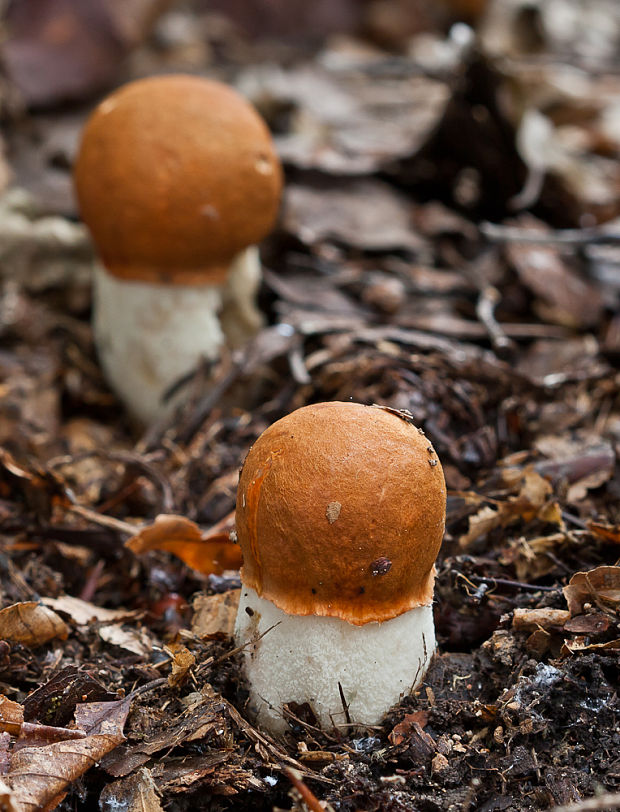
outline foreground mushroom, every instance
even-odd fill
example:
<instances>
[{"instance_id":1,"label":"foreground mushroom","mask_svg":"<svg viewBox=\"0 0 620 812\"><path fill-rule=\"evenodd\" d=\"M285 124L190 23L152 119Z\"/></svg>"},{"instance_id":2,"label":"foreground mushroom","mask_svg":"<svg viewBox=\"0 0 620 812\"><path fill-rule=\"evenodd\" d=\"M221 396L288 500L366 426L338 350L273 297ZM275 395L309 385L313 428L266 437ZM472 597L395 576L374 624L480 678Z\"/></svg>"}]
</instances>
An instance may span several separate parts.
<instances>
[{"instance_id":1,"label":"foreground mushroom","mask_svg":"<svg viewBox=\"0 0 620 812\"><path fill-rule=\"evenodd\" d=\"M204 78L171 74L137 81L120 88L97 107L86 125L75 167L75 185L82 218L90 229L103 265L96 270L94 297L94 332L100 358L109 381L133 414L147 422L161 411L165 392L203 358L215 359L225 341L235 347L254 334L262 322L254 301L260 278L260 266L256 244L270 231L277 214L283 175L266 125L254 108L230 87Z\"/></svg>"},{"instance_id":2,"label":"foreground mushroom","mask_svg":"<svg viewBox=\"0 0 620 812\"><path fill-rule=\"evenodd\" d=\"M245 667L250 687L250 703L259 723L279 734L287 727L282 711L284 703L309 703L323 728L348 722L375 724L396 701L421 682L435 648L432 608L435 562L444 532L446 492L442 468L428 439L413 425L407 414L379 407L335 402L306 406L277 421L260 436L248 454L241 473L236 510L237 536L243 552L242 591L236 626L237 644L245 645Z\"/></svg>"}]
</instances>

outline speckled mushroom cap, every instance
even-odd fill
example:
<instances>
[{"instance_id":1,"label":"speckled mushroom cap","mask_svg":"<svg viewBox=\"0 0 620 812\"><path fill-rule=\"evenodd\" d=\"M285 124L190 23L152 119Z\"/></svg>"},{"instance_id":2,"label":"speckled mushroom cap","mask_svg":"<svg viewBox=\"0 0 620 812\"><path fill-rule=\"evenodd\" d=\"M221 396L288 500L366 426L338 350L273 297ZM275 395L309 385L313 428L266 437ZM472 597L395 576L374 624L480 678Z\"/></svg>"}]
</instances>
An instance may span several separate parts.
<instances>
[{"instance_id":1,"label":"speckled mushroom cap","mask_svg":"<svg viewBox=\"0 0 620 812\"><path fill-rule=\"evenodd\" d=\"M434 563L442 541L445 519L446 491L442 468L429 441L404 414L383 408L350 403L334 402L305 406L271 425L257 440L245 460L239 482L236 513L237 536L243 552L242 582L289 614L335 616L357 625L393 618L413 608L432 603L435 570Z\"/></svg>"},{"instance_id":2,"label":"speckled mushroom cap","mask_svg":"<svg viewBox=\"0 0 620 812\"><path fill-rule=\"evenodd\" d=\"M167 75L131 82L110 95L95 109L84 129L74 173L75 186L82 218L90 229L104 265L113 275L126 279L187 284L213 283L223 279L235 254L259 241L270 231L277 214L282 183L282 173L267 126L253 107L231 87L214 81L187 75Z\"/></svg>"}]
</instances>

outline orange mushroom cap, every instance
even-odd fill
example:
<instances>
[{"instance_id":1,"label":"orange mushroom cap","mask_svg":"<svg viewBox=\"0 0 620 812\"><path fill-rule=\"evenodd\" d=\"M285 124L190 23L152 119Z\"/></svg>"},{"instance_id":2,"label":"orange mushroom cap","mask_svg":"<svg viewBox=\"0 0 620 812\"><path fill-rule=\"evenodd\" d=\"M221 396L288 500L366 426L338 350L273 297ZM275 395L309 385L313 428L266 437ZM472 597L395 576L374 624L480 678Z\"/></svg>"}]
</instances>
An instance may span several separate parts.
<instances>
[{"instance_id":1,"label":"orange mushroom cap","mask_svg":"<svg viewBox=\"0 0 620 812\"><path fill-rule=\"evenodd\" d=\"M188 75L167 75L140 80L125 85L105 99L92 114L85 127L74 171L75 186L82 216L91 231L105 267L116 277L135 280L187 284L213 283L223 279L235 254L259 241L270 231L276 218L282 183L281 168L266 124L253 107L233 89L216 81Z\"/></svg>"},{"instance_id":2,"label":"orange mushroom cap","mask_svg":"<svg viewBox=\"0 0 620 812\"><path fill-rule=\"evenodd\" d=\"M401 412L352 403L332 402L306 406L273 423L258 439L245 459L238 490L236 515L237 535L243 554L242 582L289 614L334 616L360 626L371 621L384 621L432 601L436 559L444 532L446 491L442 468L428 439Z\"/></svg>"}]
</instances>

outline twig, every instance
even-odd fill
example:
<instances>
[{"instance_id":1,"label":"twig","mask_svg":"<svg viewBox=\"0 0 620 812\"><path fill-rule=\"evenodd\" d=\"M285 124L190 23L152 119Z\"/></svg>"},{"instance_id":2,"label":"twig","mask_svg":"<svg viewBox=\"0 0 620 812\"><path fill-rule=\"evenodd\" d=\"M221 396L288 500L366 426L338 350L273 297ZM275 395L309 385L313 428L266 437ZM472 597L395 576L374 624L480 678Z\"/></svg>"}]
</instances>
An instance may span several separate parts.
<instances>
[{"instance_id":1,"label":"twig","mask_svg":"<svg viewBox=\"0 0 620 812\"><path fill-rule=\"evenodd\" d=\"M568 229L551 231L543 233L536 232L530 229L486 222L482 222L479 227L481 232L486 238L495 242L518 242L532 244L556 244L580 246L591 245L614 245L620 243L620 232L605 231L597 227L578 229Z\"/></svg>"},{"instance_id":2,"label":"twig","mask_svg":"<svg viewBox=\"0 0 620 812\"><path fill-rule=\"evenodd\" d=\"M137 688L130 693L129 697L132 701L136 698L140 696L164 685L168 685L168 680L167 676L162 678L158 678L149 682L144 685Z\"/></svg>"},{"instance_id":3,"label":"twig","mask_svg":"<svg viewBox=\"0 0 620 812\"><path fill-rule=\"evenodd\" d=\"M313 812L325 812L331 808L328 804L325 808L301 779L301 775L295 770L289 767L285 767L283 771L298 792L307 808Z\"/></svg>"},{"instance_id":4,"label":"twig","mask_svg":"<svg viewBox=\"0 0 620 812\"><path fill-rule=\"evenodd\" d=\"M486 329L494 349L500 353L512 352L515 348L515 344L505 333L503 329L497 321L494 314L495 309L501 298L499 291L493 286L488 285L483 288L478 299L476 307L476 313L479 320Z\"/></svg>"},{"instance_id":5,"label":"twig","mask_svg":"<svg viewBox=\"0 0 620 812\"><path fill-rule=\"evenodd\" d=\"M559 586L546 586L530 584L509 579L486 577L471 575L466 578L474 583L487 583L491 585L495 584L499 586L508 586L517 589L532 591L558 591L562 588ZM455 574L462 576L461 572Z\"/></svg>"},{"instance_id":6,"label":"twig","mask_svg":"<svg viewBox=\"0 0 620 812\"><path fill-rule=\"evenodd\" d=\"M595 812L605 810L620 808L620 793L606 793L566 805L558 806L551 809L550 812Z\"/></svg>"},{"instance_id":7,"label":"twig","mask_svg":"<svg viewBox=\"0 0 620 812\"><path fill-rule=\"evenodd\" d=\"M105 564L104 560L100 558L94 567L92 567L87 577L83 587L79 595L80 600L91 602L96 591L99 579L103 571Z\"/></svg>"},{"instance_id":8,"label":"twig","mask_svg":"<svg viewBox=\"0 0 620 812\"><path fill-rule=\"evenodd\" d=\"M66 509L70 512L74 513L94 523L126 535L133 536L139 529L139 527L112 517L106 516L88 508L77 504L71 504Z\"/></svg>"},{"instance_id":9,"label":"twig","mask_svg":"<svg viewBox=\"0 0 620 812\"><path fill-rule=\"evenodd\" d=\"M346 701L344 693L342 686L340 682L338 682L338 688L341 701L343 709L345 715L345 719L347 724L351 724L351 719L349 711L349 707Z\"/></svg>"}]
</instances>

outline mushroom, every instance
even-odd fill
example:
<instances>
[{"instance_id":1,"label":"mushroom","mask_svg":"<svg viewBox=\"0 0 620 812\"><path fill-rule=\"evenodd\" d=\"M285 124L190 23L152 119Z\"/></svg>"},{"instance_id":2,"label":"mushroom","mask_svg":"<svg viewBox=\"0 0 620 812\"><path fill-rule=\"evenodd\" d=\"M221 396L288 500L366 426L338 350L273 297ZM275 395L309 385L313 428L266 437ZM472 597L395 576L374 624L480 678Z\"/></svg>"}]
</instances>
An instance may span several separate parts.
<instances>
[{"instance_id":1,"label":"mushroom","mask_svg":"<svg viewBox=\"0 0 620 812\"><path fill-rule=\"evenodd\" d=\"M354 403L330 402L303 407L274 423L260 436L248 454L240 475L236 512L237 536L243 552L242 587L235 632L238 645L244 645L244 665L250 688L250 703L259 723L279 735L287 728L283 710L285 703L309 704L321 726L345 723L376 724L392 705L421 682L435 648L432 605L436 558L441 544L445 520L446 488L441 465L429 440L413 425L410 413Z\"/></svg>"},{"instance_id":2,"label":"mushroom","mask_svg":"<svg viewBox=\"0 0 620 812\"><path fill-rule=\"evenodd\" d=\"M81 216L90 230L101 260L94 279L94 333L100 359L110 383L134 415L148 423L162 411L162 396L203 358L216 359L225 341L236 347L256 333L262 321L254 299L260 279L260 263L256 244L269 232L277 215L283 175L266 124L252 106L231 87L203 78L179 74L148 78L125 85L101 102L85 125L73 175Z\"/></svg>"}]
</instances>

